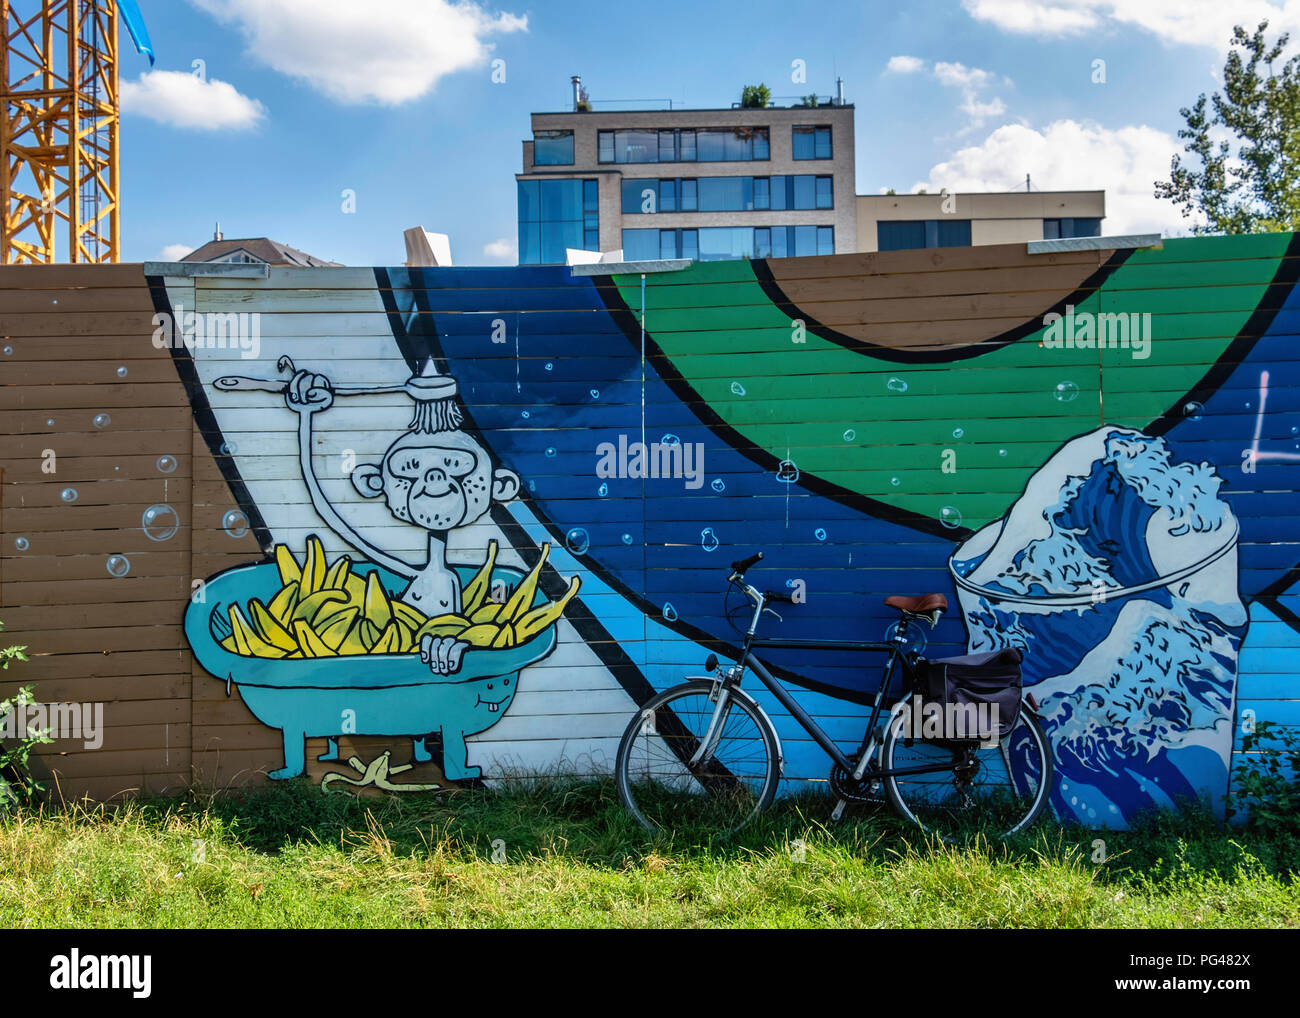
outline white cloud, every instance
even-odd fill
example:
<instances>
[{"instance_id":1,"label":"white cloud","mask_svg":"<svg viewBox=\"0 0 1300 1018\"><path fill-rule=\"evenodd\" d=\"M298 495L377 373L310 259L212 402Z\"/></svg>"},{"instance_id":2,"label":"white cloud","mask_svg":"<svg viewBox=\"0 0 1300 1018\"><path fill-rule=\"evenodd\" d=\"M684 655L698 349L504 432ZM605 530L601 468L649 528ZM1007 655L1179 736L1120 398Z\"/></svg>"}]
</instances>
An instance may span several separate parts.
<instances>
[{"instance_id":1,"label":"white cloud","mask_svg":"<svg viewBox=\"0 0 1300 1018\"><path fill-rule=\"evenodd\" d=\"M486 36L527 30L527 18L507 13L491 14L473 2L450 3L445 0L385 0L381 3L358 3L354 0L190 0L194 4L223 22L236 26L245 37L250 54L275 70L300 80L342 104L374 103L397 105L430 93L447 74L486 64L492 45L484 41Z\"/></svg>"},{"instance_id":2,"label":"white cloud","mask_svg":"<svg viewBox=\"0 0 1300 1018\"><path fill-rule=\"evenodd\" d=\"M1172 202L1154 197L1154 181L1168 178L1171 155L1181 149L1175 137L1149 126L1126 126L1115 130L1067 119L1056 121L1041 130L1018 124L999 126L981 144L961 149L931 169L926 180L916 182L911 191L923 188L934 194L946 186L950 192L1023 190L1025 174L1030 173L1035 190L1106 190L1106 217L1102 225L1104 234L1159 232L1167 235L1187 233L1191 225Z\"/></svg>"},{"instance_id":3,"label":"white cloud","mask_svg":"<svg viewBox=\"0 0 1300 1018\"><path fill-rule=\"evenodd\" d=\"M970 68L958 62L947 62L939 61L934 64L934 76L943 85L972 89L982 89L996 82L996 75L980 68Z\"/></svg>"},{"instance_id":4,"label":"white cloud","mask_svg":"<svg viewBox=\"0 0 1300 1018\"><path fill-rule=\"evenodd\" d=\"M172 244L164 247L157 260L169 262L179 261L196 249L194 246L187 244Z\"/></svg>"},{"instance_id":5,"label":"white cloud","mask_svg":"<svg viewBox=\"0 0 1300 1018\"><path fill-rule=\"evenodd\" d=\"M900 73L907 74L921 72L925 67L925 61L917 57L905 55L895 55L890 58L886 66L886 73Z\"/></svg>"},{"instance_id":6,"label":"white cloud","mask_svg":"<svg viewBox=\"0 0 1300 1018\"><path fill-rule=\"evenodd\" d=\"M120 91L122 109L128 113L135 113L174 127L202 130L244 130L255 126L266 116L266 108L257 100L244 96L228 83L214 78L205 80L192 74L178 71L153 71L141 75L137 81L122 81Z\"/></svg>"},{"instance_id":7,"label":"white cloud","mask_svg":"<svg viewBox=\"0 0 1300 1018\"><path fill-rule=\"evenodd\" d=\"M1219 0L961 0L969 15L1009 32L1045 37L1074 36L1115 25L1138 27L1172 43L1208 46L1222 52L1227 50L1234 26L1239 24L1251 31L1262 19L1270 21L1270 32L1300 29L1300 0L1234 0L1230 4Z\"/></svg>"},{"instance_id":8,"label":"white cloud","mask_svg":"<svg viewBox=\"0 0 1300 1018\"><path fill-rule=\"evenodd\" d=\"M487 243L483 248L483 255L493 263L504 263L513 264L517 262L517 239L504 237Z\"/></svg>"}]
</instances>

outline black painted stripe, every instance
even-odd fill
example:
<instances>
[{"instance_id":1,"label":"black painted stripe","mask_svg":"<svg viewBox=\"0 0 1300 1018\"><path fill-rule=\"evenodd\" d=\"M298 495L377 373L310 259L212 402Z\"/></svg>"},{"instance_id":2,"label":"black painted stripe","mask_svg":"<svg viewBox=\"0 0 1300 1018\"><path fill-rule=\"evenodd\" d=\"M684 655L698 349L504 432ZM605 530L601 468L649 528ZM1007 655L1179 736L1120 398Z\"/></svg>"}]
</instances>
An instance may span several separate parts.
<instances>
[{"instance_id":1,"label":"black painted stripe","mask_svg":"<svg viewBox=\"0 0 1300 1018\"><path fill-rule=\"evenodd\" d=\"M269 560L273 552L273 539L258 506L252 498L240 473L234 455L223 455L220 450L224 437L202 384L191 352L182 344L169 343L173 364L188 396L194 418L237 506L245 513L258 544ZM178 328L163 277L151 276L146 278L156 314L167 316L174 330ZM179 336L179 331L173 331L173 336Z\"/></svg>"}]
</instances>

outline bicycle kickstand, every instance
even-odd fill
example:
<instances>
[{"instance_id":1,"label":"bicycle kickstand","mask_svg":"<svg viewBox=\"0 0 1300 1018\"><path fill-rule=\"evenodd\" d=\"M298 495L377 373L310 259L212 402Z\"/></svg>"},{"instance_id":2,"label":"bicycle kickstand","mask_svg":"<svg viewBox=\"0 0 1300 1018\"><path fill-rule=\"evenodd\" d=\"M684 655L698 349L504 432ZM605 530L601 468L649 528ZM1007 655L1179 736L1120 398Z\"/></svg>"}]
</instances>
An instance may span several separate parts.
<instances>
[{"instance_id":1,"label":"bicycle kickstand","mask_svg":"<svg viewBox=\"0 0 1300 1018\"><path fill-rule=\"evenodd\" d=\"M832 822L838 822L841 818L848 801L842 798L838 800L838 801L831 814L830 818Z\"/></svg>"}]
</instances>

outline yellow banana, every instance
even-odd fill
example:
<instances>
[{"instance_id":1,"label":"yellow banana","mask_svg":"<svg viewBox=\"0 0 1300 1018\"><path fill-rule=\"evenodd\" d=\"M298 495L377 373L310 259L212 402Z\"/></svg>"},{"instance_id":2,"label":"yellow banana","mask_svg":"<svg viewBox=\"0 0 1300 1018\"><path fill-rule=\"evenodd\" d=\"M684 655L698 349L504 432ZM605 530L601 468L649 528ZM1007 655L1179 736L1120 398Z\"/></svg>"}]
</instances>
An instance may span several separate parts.
<instances>
[{"instance_id":1,"label":"yellow banana","mask_svg":"<svg viewBox=\"0 0 1300 1018\"><path fill-rule=\"evenodd\" d=\"M552 624L560 617L568 603L579 591L581 583L580 577L575 576L571 579L567 592L557 601L539 606L525 613L515 624L515 634L519 643L526 641Z\"/></svg>"},{"instance_id":2,"label":"yellow banana","mask_svg":"<svg viewBox=\"0 0 1300 1018\"><path fill-rule=\"evenodd\" d=\"M348 607L330 616L329 622L317 628L317 634L322 642L336 652L340 652L340 647L344 640L351 630L355 621L359 614L359 609L355 607Z\"/></svg>"},{"instance_id":3,"label":"yellow banana","mask_svg":"<svg viewBox=\"0 0 1300 1018\"><path fill-rule=\"evenodd\" d=\"M414 633L414 640L417 645L425 635L442 636L448 636L457 635L471 625L470 620L462 616L453 614L444 614L428 620Z\"/></svg>"},{"instance_id":4,"label":"yellow banana","mask_svg":"<svg viewBox=\"0 0 1300 1018\"><path fill-rule=\"evenodd\" d=\"M499 627L492 623L473 625L459 634L457 638L477 647L489 647L498 634Z\"/></svg>"},{"instance_id":5,"label":"yellow banana","mask_svg":"<svg viewBox=\"0 0 1300 1018\"><path fill-rule=\"evenodd\" d=\"M300 648L305 657L316 658L336 656L335 651L324 643L310 627L303 620L295 620L294 625L295 634L297 635Z\"/></svg>"},{"instance_id":6,"label":"yellow banana","mask_svg":"<svg viewBox=\"0 0 1300 1018\"><path fill-rule=\"evenodd\" d=\"M282 584L286 586L292 583L298 583L301 578L301 570L295 558L286 545L278 544L275 549L276 561Z\"/></svg>"},{"instance_id":7,"label":"yellow banana","mask_svg":"<svg viewBox=\"0 0 1300 1018\"><path fill-rule=\"evenodd\" d=\"M492 602L488 602L477 609L470 617L470 621L475 624L488 623L495 621L501 613L503 605Z\"/></svg>"},{"instance_id":8,"label":"yellow banana","mask_svg":"<svg viewBox=\"0 0 1300 1018\"><path fill-rule=\"evenodd\" d=\"M427 621L427 617L420 611L402 601L393 599L389 602L394 616L403 622L413 630L417 630Z\"/></svg>"},{"instance_id":9,"label":"yellow banana","mask_svg":"<svg viewBox=\"0 0 1300 1018\"><path fill-rule=\"evenodd\" d=\"M364 602L364 613L367 619L381 631L392 621L392 611L388 596L381 583L377 573L372 571L367 575Z\"/></svg>"},{"instance_id":10,"label":"yellow banana","mask_svg":"<svg viewBox=\"0 0 1300 1018\"><path fill-rule=\"evenodd\" d=\"M230 613L232 627L237 645L241 644L248 648L247 652L249 656L269 658L283 658L287 651L268 642L262 638L248 621L238 606L231 606Z\"/></svg>"},{"instance_id":11,"label":"yellow banana","mask_svg":"<svg viewBox=\"0 0 1300 1018\"><path fill-rule=\"evenodd\" d=\"M301 592L300 596L305 597L322 589L326 568L324 549L320 541L313 535L308 538L306 560L302 573L302 578L300 582Z\"/></svg>"},{"instance_id":12,"label":"yellow banana","mask_svg":"<svg viewBox=\"0 0 1300 1018\"><path fill-rule=\"evenodd\" d=\"M386 654L399 652L399 637L396 623L390 622L380 635L371 650L372 654Z\"/></svg>"},{"instance_id":13,"label":"yellow banana","mask_svg":"<svg viewBox=\"0 0 1300 1018\"><path fill-rule=\"evenodd\" d=\"M346 634L337 648L338 655L366 655L369 651L369 647L362 639L360 633L360 626L366 623L362 620L355 624ZM355 609L358 615L361 610Z\"/></svg>"},{"instance_id":14,"label":"yellow banana","mask_svg":"<svg viewBox=\"0 0 1300 1018\"><path fill-rule=\"evenodd\" d=\"M500 626L499 631L495 639L494 638L490 646L495 649L504 649L515 645L515 634L510 623L505 623Z\"/></svg>"},{"instance_id":15,"label":"yellow banana","mask_svg":"<svg viewBox=\"0 0 1300 1018\"><path fill-rule=\"evenodd\" d=\"M274 615L255 598L250 600L249 607L252 621L266 641L282 649L287 653L298 649L297 642L291 633L287 631Z\"/></svg>"},{"instance_id":16,"label":"yellow banana","mask_svg":"<svg viewBox=\"0 0 1300 1018\"><path fill-rule=\"evenodd\" d=\"M468 616L480 607L490 588L491 576L498 550L498 543L494 539L489 541L487 557L484 565L465 588L462 594L462 612Z\"/></svg>"},{"instance_id":17,"label":"yellow banana","mask_svg":"<svg viewBox=\"0 0 1300 1018\"><path fill-rule=\"evenodd\" d=\"M344 590L346 579L350 573L351 561L349 557L344 555L332 566L328 570L322 584L322 589Z\"/></svg>"},{"instance_id":18,"label":"yellow banana","mask_svg":"<svg viewBox=\"0 0 1300 1018\"><path fill-rule=\"evenodd\" d=\"M532 606L540 574L549 554L550 543L544 543L541 548L541 554L538 561L529 574L524 578L511 596L502 607L498 618L504 621L512 621Z\"/></svg>"},{"instance_id":19,"label":"yellow banana","mask_svg":"<svg viewBox=\"0 0 1300 1018\"><path fill-rule=\"evenodd\" d=\"M290 582L279 591L269 604L269 610L283 626L289 626L292 621L292 614L297 605L299 598L299 584L296 580Z\"/></svg>"},{"instance_id":20,"label":"yellow banana","mask_svg":"<svg viewBox=\"0 0 1300 1018\"><path fill-rule=\"evenodd\" d=\"M315 617L324 607L332 602L344 602L348 599L345 592L338 590L320 590L301 599L294 611L292 617L294 621L302 620L311 623Z\"/></svg>"}]
</instances>

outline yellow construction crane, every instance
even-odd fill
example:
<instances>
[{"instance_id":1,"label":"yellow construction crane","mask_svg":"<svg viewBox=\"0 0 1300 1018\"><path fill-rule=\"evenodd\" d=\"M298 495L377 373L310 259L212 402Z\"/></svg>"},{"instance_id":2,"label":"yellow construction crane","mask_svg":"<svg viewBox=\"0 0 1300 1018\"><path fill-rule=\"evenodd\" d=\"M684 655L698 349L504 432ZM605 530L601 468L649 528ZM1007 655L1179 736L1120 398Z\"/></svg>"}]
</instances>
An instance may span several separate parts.
<instances>
[{"instance_id":1,"label":"yellow construction crane","mask_svg":"<svg viewBox=\"0 0 1300 1018\"><path fill-rule=\"evenodd\" d=\"M0 106L0 264L119 262L120 249L120 134L118 16L122 17L138 50L154 60L147 31L135 0L0 0Z\"/></svg>"}]
</instances>

